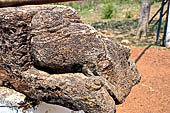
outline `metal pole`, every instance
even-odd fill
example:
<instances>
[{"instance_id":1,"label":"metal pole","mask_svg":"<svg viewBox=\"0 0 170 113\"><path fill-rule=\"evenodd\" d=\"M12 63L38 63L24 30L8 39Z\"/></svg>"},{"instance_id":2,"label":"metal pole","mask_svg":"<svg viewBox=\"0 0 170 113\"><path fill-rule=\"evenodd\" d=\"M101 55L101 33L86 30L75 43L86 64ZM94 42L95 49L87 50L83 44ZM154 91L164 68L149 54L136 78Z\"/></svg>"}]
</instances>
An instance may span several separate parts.
<instances>
[{"instance_id":1,"label":"metal pole","mask_svg":"<svg viewBox=\"0 0 170 113\"><path fill-rule=\"evenodd\" d=\"M168 23L169 10L170 1L168 4L167 10L166 21L164 29L164 33L162 41L162 46L165 46L166 40L166 36Z\"/></svg>"},{"instance_id":2,"label":"metal pole","mask_svg":"<svg viewBox=\"0 0 170 113\"><path fill-rule=\"evenodd\" d=\"M162 6L161 7L154 15L150 20L148 23L148 24L152 24L151 23L153 20L161 10ZM170 0L167 0L163 3L165 4Z\"/></svg>"},{"instance_id":3,"label":"metal pole","mask_svg":"<svg viewBox=\"0 0 170 113\"><path fill-rule=\"evenodd\" d=\"M164 0L162 0L161 8L160 17L160 21L159 21L157 35L156 40L156 44L158 44L159 37L161 26L163 13L164 7Z\"/></svg>"},{"instance_id":4,"label":"metal pole","mask_svg":"<svg viewBox=\"0 0 170 113\"><path fill-rule=\"evenodd\" d=\"M163 18L167 13L167 9L162 16ZM156 22L154 25L154 26L158 24L160 20L160 19L157 21Z\"/></svg>"}]
</instances>

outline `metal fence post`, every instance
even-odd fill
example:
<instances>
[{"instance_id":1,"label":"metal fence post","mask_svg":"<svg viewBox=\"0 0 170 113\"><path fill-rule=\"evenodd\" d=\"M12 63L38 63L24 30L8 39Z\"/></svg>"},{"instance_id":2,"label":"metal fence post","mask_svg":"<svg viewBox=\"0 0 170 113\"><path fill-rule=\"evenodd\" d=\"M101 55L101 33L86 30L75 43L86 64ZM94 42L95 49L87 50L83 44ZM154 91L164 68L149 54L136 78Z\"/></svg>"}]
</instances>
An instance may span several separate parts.
<instances>
[{"instance_id":1,"label":"metal fence post","mask_svg":"<svg viewBox=\"0 0 170 113\"><path fill-rule=\"evenodd\" d=\"M169 10L170 1L168 1L168 5L167 10L166 20L164 29L164 33L162 41L162 46L165 46L166 40L166 36L168 23Z\"/></svg>"},{"instance_id":2,"label":"metal fence post","mask_svg":"<svg viewBox=\"0 0 170 113\"><path fill-rule=\"evenodd\" d=\"M162 19L164 7L164 0L162 0L161 6L160 19L159 21L157 35L156 40L156 44L158 44L159 36L162 22Z\"/></svg>"}]
</instances>

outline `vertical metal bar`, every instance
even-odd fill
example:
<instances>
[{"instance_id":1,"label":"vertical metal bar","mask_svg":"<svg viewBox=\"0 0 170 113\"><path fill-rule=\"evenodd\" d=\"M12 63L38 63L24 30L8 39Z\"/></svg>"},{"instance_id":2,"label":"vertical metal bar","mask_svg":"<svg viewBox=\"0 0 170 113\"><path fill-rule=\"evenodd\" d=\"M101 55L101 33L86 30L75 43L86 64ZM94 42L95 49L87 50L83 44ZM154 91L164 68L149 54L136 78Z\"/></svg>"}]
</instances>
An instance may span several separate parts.
<instances>
[{"instance_id":1,"label":"vertical metal bar","mask_svg":"<svg viewBox=\"0 0 170 113\"><path fill-rule=\"evenodd\" d=\"M156 40L156 44L158 44L159 36L161 28L162 18L164 7L164 0L162 0L161 6L160 19L158 26L158 28Z\"/></svg>"},{"instance_id":2,"label":"vertical metal bar","mask_svg":"<svg viewBox=\"0 0 170 113\"><path fill-rule=\"evenodd\" d=\"M170 1L169 0L167 10L166 21L164 29L164 33L162 41L162 46L165 46L166 35L168 22L169 10Z\"/></svg>"}]
</instances>

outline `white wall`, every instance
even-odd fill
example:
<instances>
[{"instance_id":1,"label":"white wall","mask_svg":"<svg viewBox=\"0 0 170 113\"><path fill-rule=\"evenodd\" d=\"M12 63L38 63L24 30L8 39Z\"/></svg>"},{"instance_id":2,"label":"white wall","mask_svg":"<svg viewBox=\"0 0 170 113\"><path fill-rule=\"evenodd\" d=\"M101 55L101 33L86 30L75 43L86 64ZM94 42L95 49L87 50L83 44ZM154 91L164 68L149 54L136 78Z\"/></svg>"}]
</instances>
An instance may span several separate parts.
<instances>
[{"instance_id":1,"label":"white wall","mask_svg":"<svg viewBox=\"0 0 170 113\"><path fill-rule=\"evenodd\" d=\"M1 105L0 109L0 113L84 113L83 111L79 111L75 112L77 111L72 111L66 108L64 108L60 106L47 104L45 103L41 103L37 108L33 109L29 109L23 112L22 109L18 109L15 107L12 108L8 107L1 107L6 105L5 104L1 104L0 102L0 107Z\"/></svg>"},{"instance_id":2,"label":"white wall","mask_svg":"<svg viewBox=\"0 0 170 113\"><path fill-rule=\"evenodd\" d=\"M169 11L168 22L167 30L166 39L166 47L170 47L170 9L169 7Z\"/></svg>"},{"instance_id":3,"label":"white wall","mask_svg":"<svg viewBox=\"0 0 170 113\"><path fill-rule=\"evenodd\" d=\"M83 111L75 112L74 110L74 112L66 108L60 106L48 104L42 102L42 103L35 108L37 109L29 109L23 112L22 109L18 109L17 107L9 107L12 106L18 106L18 104L16 104L21 102L24 101L25 96L13 90L6 88L0 87L0 113L84 113Z\"/></svg>"}]
</instances>

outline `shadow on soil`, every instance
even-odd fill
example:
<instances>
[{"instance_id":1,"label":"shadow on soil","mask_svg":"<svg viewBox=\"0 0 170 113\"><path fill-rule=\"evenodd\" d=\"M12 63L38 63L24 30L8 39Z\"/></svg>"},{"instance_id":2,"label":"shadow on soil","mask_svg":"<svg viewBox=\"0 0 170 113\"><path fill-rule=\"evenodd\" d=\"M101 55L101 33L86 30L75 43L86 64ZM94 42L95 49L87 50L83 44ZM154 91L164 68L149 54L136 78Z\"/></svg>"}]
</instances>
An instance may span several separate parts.
<instances>
[{"instance_id":1,"label":"shadow on soil","mask_svg":"<svg viewBox=\"0 0 170 113\"><path fill-rule=\"evenodd\" d=\"M136 58L135 63L136 63L140 60L145 53L152 45L152 44L148 46L140 53L140 55Z\"/></svg>"}]
</instances>

